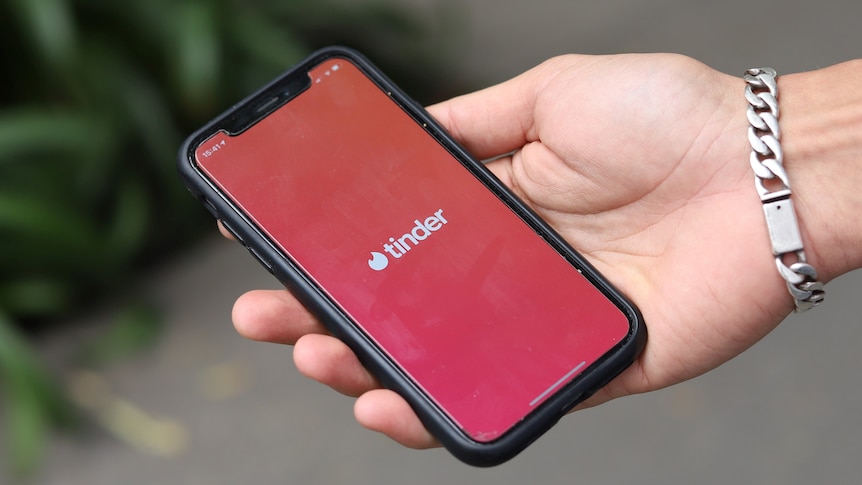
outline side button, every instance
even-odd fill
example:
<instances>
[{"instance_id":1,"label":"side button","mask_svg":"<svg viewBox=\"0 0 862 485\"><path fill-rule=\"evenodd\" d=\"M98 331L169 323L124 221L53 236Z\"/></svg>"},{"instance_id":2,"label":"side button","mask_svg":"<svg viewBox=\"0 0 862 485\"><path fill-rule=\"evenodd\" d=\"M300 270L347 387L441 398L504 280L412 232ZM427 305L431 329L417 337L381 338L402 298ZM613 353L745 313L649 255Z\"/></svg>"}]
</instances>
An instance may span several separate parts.
<instances>
[{"instance_id":1,"label":"side button","mask_svg":"<svg viewBox=\"0 0 862 485\"><path fill-rule=\"evenodd\" d=\"M217 219L219 218L219 215L217 210L213 204L205 197L201 196L203 197L200 197L200 201L207 211Z\"/></svg>"},{"instance_id":2,"label":"side button","mask_svg":"<svg viewBox=\"0 0 862 485\"><path fill-rule=\"evenodd\" d=\"M271 264L267 261L256 251L252 247L247 247L248 250L260 264L266 268L269 273L273 274L273 268Z\"/></svg>"},{"instance_id":3,"label":"side button","mask_svg":"<svg viewBox=\"0 0 862 485\"><path fill-rule=\"evenodd\" d=\"M231 225L224 220L223 219L219 219L219 221L224 228L238 241L241 243L243 243L242 239L237 232L237 231L232 228Z\"/></svg>"},{"instance_id":4,"label":"side button","mask_svg":"<svg viewBox=\"0 0 862 485\"><path fill-rule=\"evenodd\" d=\"M564 414L568 413L573 408L578 404L582 402L591 396L592 392L584 392L571 399L564 404L561 408L561 412Z\"/></svg>"}]
</instances>

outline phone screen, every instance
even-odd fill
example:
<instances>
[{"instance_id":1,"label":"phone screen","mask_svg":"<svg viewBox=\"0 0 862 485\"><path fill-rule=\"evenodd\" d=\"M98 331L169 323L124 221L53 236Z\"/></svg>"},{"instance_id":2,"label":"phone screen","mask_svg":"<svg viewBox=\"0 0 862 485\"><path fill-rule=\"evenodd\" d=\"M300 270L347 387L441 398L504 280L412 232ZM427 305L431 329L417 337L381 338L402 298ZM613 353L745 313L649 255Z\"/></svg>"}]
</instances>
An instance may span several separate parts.
<instances>
[{"instance_id":1,"label":"phone screen","mask_svg":"<svg viewBox=\"0 0 862 485\"><path fill-rule=\"evenodd\" d=\"M359 68L344 58L330 58L309 71L310 87L238 136L219 133L200 145L195 152L198 167L357 324L360 328L436 405L474 441L494 441L630 334L629 318L506 205Z\"/></svg>"}]
</instances>

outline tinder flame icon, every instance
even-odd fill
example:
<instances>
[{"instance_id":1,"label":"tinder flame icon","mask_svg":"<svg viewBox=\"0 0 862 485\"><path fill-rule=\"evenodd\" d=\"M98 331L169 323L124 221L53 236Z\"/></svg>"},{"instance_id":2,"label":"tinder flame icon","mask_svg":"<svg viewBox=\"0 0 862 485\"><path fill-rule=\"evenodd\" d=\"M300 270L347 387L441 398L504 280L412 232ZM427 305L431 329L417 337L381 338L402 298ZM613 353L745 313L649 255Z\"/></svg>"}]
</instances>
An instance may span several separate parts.
<instances>
[{"instance_id":1,"label":"tinder flame icon","mask_svg":"<svg viewBox=\"0 0 862 485\"><path fill-rule=\"evenodd\" d=\"M371 252L372 258L368 260L368 264L371 269L375 271L381 271L387 267L389 263L388 258L383 254L379 252Z\"/></svg>"}]
</instances>

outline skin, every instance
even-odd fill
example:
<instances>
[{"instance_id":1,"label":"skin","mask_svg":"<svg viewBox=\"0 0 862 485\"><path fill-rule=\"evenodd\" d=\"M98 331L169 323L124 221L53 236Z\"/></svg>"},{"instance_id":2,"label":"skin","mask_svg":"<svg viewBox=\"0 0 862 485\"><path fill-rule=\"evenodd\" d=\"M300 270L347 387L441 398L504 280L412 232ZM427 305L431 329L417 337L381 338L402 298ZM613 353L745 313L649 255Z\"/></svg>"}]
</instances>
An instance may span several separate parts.
<instances>
[{"instance_id":1,"label":"skin","mask_svg":"<svg viewBox=\"0 0 862 485\"><path fill-rule=\"evenodd\" d=\"M621 396L659 389L700 375L735 357L775 328L794 307L775 265L749 162L743 80L717 72L687 57L665 54L593 57L572 55L554 58L508 82L427 108L430 113L480 160L510 154L489 163L493 172L538 212L641 309L649 330L648 345L635 364L578 408L590 407ZM814 72L779 77L779 90L785 161L809 259L823 282L862 266L862 225L853 210L861 206L862 96L859 60ZM355 417L364 427L381 432L408 447L425 448L439 445L400 396L381 387L343 343L333 337L284 290L254 290L238 298L232 318L239 333L250 339L294 345L294 361L300 373L355 398Z\"/></svg>"}]
</instances>

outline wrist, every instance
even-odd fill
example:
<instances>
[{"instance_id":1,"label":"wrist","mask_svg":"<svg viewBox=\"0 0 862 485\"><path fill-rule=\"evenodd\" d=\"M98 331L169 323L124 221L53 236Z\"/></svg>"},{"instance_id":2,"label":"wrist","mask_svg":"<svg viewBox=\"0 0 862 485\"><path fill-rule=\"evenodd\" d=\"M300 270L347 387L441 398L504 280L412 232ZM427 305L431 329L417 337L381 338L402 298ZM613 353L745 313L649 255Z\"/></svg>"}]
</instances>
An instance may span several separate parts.
<instances>
[{"instance_id":1,"label":"wrist","mask_svg":"<svg viewBox=\"0 0 862 485\"><path fill-rule=\"evenodd\" d=\"M862 220L857 212L862 205L862 59L815 71L779 77L779 99L784 162L793 190L793 195L808 261L818 270L819 278L825 282L852 270L862 267Z\"/></svg>"}]
</instances>

